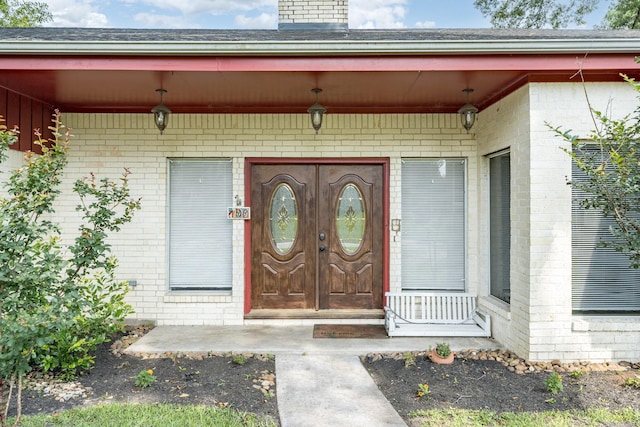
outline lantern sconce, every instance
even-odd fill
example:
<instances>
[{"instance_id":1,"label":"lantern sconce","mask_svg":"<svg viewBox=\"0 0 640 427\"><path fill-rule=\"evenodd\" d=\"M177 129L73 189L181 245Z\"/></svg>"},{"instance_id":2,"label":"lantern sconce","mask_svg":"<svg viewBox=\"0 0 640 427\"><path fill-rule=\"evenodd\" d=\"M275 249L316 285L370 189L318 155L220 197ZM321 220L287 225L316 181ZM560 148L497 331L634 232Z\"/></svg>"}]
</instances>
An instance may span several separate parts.
<instances>
[{"instance_id":1,"label":"lantern sconce","mask_svg":"<svg viewBox=\"0 0 640 427\"><path fill-rule=\"evenodd\" d=\"M317 135L322 125L323 115L326 111L325 107L318 103L318 94L322 92L322 89L318 88L313 88L315 89L310 90L315 93L316 97L316 102L311 106L307 110L310 115L312 125Z\"/></svg>"},{"instance_id":2,"label":"lantern sconce","mask_svg":"<svg viewBox=\"0 0 640 427\"><path fill-rule=\"evenodd\" d=\"M153 112L154 116L154 120L156 127L159 129L161 136L168 123L169 115L172 111L164 105L162 101L163 99L163 95L168 91L164 89L156 89L156 91L160 96L160 104L156 105L151 111Z\"/></svg>"},{"instance_id":3,"label":"lantern sconce","mask_svg":"<svg viewBox=\"0 0 640 427\"><path fill-rule=\"evenodd\" d=\"M466 129L467 134L474 124L476 119L476 115L479 111L478 108L473 105L469 102L469 96L474 90L469 88L463 90L466 95L467 103L457 111L460 114L462 126Z\"/></svg>"}]
</instances>

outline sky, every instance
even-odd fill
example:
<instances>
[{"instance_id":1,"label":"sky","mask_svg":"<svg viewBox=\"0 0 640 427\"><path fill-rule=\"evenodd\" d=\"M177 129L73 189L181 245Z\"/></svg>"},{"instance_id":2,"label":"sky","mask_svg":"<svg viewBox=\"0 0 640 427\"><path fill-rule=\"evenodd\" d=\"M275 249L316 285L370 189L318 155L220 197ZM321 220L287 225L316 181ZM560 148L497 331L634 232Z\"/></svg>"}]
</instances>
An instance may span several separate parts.
<instances>
[{"instance_id":1,"label":"sky","mask_svg":"<svg viewBox=\"0 0 640 427\"><path fill-rule=\"evenodd\" d=\"M44 0L53 15L53 22L45 26L63 27L197 29L277 29L277 0ZM349 29L400 28L490 28L490 23L473 5L473 0L349 0ZM600 9L587 17L586 29L600 23L606 11L606 0Z\"/></svg>"}]
</instances>

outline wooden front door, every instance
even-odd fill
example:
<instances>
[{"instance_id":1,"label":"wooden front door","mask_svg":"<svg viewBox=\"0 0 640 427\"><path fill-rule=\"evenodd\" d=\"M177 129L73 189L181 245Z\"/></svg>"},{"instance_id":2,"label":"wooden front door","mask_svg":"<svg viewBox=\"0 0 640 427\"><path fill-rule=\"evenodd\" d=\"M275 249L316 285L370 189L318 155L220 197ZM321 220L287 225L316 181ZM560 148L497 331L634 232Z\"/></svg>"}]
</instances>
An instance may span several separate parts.
<instances>
[{"instance_id":1,"label":"wooden front door","mask_svg":"<svg viewBox=\"0 0 640 427\"><path fill-rule=\"evenodd\" d=\"M251 229L251 309L382 309L383 262L383 165L308 164L292 165L252 165L251 184L252 224Z\"/></svg>"}]
</instances>

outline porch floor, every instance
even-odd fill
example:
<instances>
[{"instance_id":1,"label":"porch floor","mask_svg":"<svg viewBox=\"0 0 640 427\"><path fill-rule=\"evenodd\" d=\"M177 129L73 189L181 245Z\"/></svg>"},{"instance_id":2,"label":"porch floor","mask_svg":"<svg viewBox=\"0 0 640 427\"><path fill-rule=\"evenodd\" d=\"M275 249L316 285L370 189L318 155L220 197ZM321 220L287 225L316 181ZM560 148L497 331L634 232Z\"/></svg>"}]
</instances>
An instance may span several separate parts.
<instances>
[{"instance_id":1,"label":"porch floor","mask_svg":"<svg viewBox=\"0 0 640 427\"><path fill-rule=\"evenodd\" d=\"M224 353L293 354L364 355L371 353L385 353L415 351L424 351L440 342L448 342L453 351L469 349L498 349L504 347L492 338L436 336L432 337L398 337L375 339L313 338L313 326L289 326L245 325L243 326L157 326L125 351L133 353L192 352L207 353Z\"/></svg>"}]
</instances>

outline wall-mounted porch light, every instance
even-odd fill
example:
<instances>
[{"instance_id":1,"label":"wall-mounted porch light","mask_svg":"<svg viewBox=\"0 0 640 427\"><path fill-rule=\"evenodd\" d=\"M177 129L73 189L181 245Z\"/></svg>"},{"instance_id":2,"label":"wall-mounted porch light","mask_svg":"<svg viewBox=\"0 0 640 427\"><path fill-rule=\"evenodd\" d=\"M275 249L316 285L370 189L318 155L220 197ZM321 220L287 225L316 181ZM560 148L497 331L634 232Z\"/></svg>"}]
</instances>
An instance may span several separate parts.
<instances>
[{"instance_id":1,"label":"wall-mounted porch light","mask_svg":"<svg viewBox=\"0 0 640 427\"><path fill-rule=\"evenodd\" d=\"M318 88L315 88L311 90L316 94L316 102L311 106L307 110L310 115L312 125L316 133L317 134L320 129L322 125L323 115L326 111L325 107L318 103L318 94L322 92L322 89Z\"/></svg>"},{"instance_id":2,"label":"wall-mounted porch light","mask_svg":"<svg viewBox=\"0 0 640 427\"><path fill-rule=\"evenodd\" d=\"M151 111L153 112L154 116L154 120L155 124L160 131L161 136L165 128L166 128L171 110L165 106L162 102L163 95L168 92L163 89L156 89L156 92L160 94L160 104L156 105Z\"/></svg>"},{"instance_id":3,"label":"wall-mounted porch light","mask_svg":"<svg viewBox=\"0 0 640 427\"><path fill-rule=\"evenodd\" d=\"M467 103L457 111L460 114L462 126L466 129L467 134L475 123L476 115L478 112L478 108L477 108L469 102L469 96L474 90L469 88L463 90L466 95Z\"/></svg>"}]
</instances>

